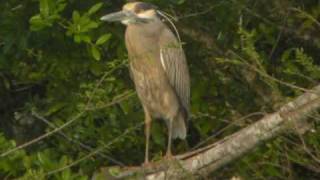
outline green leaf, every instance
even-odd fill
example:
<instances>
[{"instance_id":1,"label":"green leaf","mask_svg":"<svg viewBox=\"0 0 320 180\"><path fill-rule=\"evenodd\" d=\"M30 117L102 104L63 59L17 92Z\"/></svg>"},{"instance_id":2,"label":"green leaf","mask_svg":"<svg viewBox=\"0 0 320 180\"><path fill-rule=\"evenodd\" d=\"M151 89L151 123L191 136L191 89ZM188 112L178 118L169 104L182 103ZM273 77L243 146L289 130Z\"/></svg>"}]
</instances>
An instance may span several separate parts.
<instances>
[{"instance_id":1,"label":"green leaf","mask_svg":"<svg viewBox=\"0 0 320 180\"><path fill-rule=\"evenodd\" d=\"M74 40L76 43L80 43L81 41L81 35L77 34L74 36Z\"/></svg>"},{"instance_id":2,"label":"green leaf","mask_svg":"<svg viewBox=\"0 0 320 180\"><path fill-rule=\"evenodd\" d=\"M33 31L38 31L46 27L47 25L43 19L42 18L40 14L38 14L36 15L31 17L29 21L30 25L30 29Z\"/></svg>"},{"instance_id":3,"label":"green leaf","mask_svg":"<svg viewBox=\"0 0 320 180\"><path fill-rule=\"evenodd\" d=\"M89 68L91 72L92 73L97 76L101 75L104 71L103 65L102 67L99 63L92 63Z\"/></svg>"},{"instance_id":4,"label":"green leaf","mask_svg":"<svg viewBox=\"0 0 320 180\"><path fill-rule=\"evenodd\" d=\"M62 180L68 180L72 179L71 176L71 172L69 168L67 169L62 172Z\"/></svg>"},{"instance_id":5,"label":"green leaf","mask_svg":"<svg viewBox=\"0 0 320 180\"><path fill-rule=\"evenodd\" d=\"M40 11L41 15L46 16L50 15L49 14L49 2L48 1L50 0L40 0L39 4L40 2Z\"/></svg>"},{"instance_id":6,"label":"green leaf","mask_svg":"<svg viewBox=\"0 0 320 180\"><path fill-rule=\"evenodd\" d=\"M159 123L154 123L151 130L151 135L153 139L156 144L161 145L165 144L165 140L166 141L162 131L161 127Z\"/></svg>"},{"instance_id":7,"label":"green leaf","mask_svg":"<svg viewBox=\"0 0 320 180\"><path fill-rule=\"evenodd\" d=\"M67 4L64 2L64 0L60 1L59 1L57 6L56 9L56 13L58 13L64 10Z\"/></svg>"},{"instance_id":8,"label":"green leaf","mask_svg":"<svg viewBox=\"0 0 320 180\"><path fill-rule=\"evenodd\" d=\"M90 22L83 27L83 30L84 28L86 32L87 31L90 29L93 29L98 27L98 23L97 23L93 21Z\"/></svg>"},{"instance_id":9,"label":"green leaf","mask_svg":"<svg viewBox=\"0 0 320 180\"><path fill-rule=\"evenodd\" d=\"M100 36L98 40L96 41L96 45L100 45L103 44L109 40L111 36L111 34L105 34L101 36Z\"/></svg>"},{"instance_id":10,"label":"green leaf","mask_svg":"<svg viewBox=\"0 0 320 180\"><path fill-rule=\"evenodd\" d=\"M75 10L74 12L73 10L72 18L74 22L78 22L80 18L80 16L79 12Z\"/></svg>"},{"instance_id":11,"label":"green leaf","mask_svg":"<svg viewBox=\"0 0 320 180\"><path fill-rule=\"evenodd\" d=\"M101 59L101 55L97 47L96 46L92 46L91 48L91 52L94 58L94 59L99 61Z\"/></svg>"},{"instance_id":12,"label":"green leaf","mask_svg":"<svg viewBox=\"0 0 320 180\"><path fill-rule=\"evenodd\" d=\"M185 3L185 0L178 0L177 4L181 5L181 4Z\"/></svg>"},{"instance_id":13,"label":"green leaf","mask_svg":"<svg viewBox=\"0 0 320 180\"><path fill-rule=\"evenodd\" d=\"M41 152L37 153L37 159L38 161L41 165L42 166L46 168L50 168L48 167L52 166L53 162L50 159L50 152L48 151L43 151L45 152Z\"/></svg>"},{"instance_id":14,"label":"green leaf","mask_svg":"<svg viewBox=\"0 0 320 180\"><path fill-rule=\"evenodd\" d=\"M83 41L87 43L90 43L91 41L91 37L88 35L81 35L82 42Z\"/></svg>"},{"instance_id":15,"label":"green leaf","mask_svg":"<svg viewBox=\"0 0 320 180\"><path fill-rule=\"evenodd\" d=\"M89 9L88 14L91 15L95 13L102 7L103 3L101 2L99 3L98 3L93 6Z\"/></svg>"}]
</instances>

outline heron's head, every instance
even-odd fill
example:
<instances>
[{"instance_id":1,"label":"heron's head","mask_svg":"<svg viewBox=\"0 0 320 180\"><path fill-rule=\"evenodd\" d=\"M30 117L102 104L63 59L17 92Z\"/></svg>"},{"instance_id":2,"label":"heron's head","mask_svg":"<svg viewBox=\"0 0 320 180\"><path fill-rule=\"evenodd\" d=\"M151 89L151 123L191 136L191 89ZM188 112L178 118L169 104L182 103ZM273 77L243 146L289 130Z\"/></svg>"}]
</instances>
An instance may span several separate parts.
<instances>
[{"instance_id":1,"label":"heron's head","mask_svg":"<svg viewBox=\"0 0 320 180\"><path fill-rule=\"evenodd\" d=\"M131 2L124 5L121 11L108 14L102 17L101 18L102 21L110 21L108 22L120 21L124 24L126 25L135 24L142 24L151 22L157 19L158 19L157 11L154 5L148 3L142 2Z\"/></svg>"}]
</instances>

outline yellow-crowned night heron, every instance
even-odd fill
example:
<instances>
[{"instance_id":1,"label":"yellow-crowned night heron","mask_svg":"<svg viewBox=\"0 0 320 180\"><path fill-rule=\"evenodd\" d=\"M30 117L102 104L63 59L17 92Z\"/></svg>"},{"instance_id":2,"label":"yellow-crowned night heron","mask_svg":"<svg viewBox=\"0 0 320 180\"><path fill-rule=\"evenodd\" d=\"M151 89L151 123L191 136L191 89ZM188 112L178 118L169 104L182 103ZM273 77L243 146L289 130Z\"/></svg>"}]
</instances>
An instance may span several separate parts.
<instances>
[{"instance_id":1,"label":"yellow-crowned night heron","mask_svg":"<svg viewBox=\"0 0 320 180\"><path fill-rule=\"evenodd\" d=\"M171 138L178 138L185 139L187 131L187 123L189 110L190 90L189 73L186 58L180 43L170 29L164 24L159 16L158 12L152 4L141 2L132 2L124 5L121 11L102 16L100 20L109 21L120 21L127 26L125 36L126 45L128 52L131 75L134 82L137 93L143 107L145 115L145 131L146 137L145 164L148 164L148 157L150 130L152 118L160 118L165 120L168 128L168 141L166 157L171 157Z\"/></svg>"}]
</instances>

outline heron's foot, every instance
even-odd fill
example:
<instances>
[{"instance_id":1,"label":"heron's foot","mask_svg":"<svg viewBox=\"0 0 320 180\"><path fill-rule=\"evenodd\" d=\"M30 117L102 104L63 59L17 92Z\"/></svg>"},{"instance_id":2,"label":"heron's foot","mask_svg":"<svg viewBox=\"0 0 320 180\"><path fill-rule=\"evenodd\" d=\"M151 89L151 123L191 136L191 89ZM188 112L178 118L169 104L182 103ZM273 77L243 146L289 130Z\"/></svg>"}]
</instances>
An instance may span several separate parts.
<instances>
[{"instance_id":1,"label":"heron's foot","mask_svg":"<svg viewBox=\"0 0 320 180\"><path fill-rule=\"evenodd\" d=\"M168 151L164 157L165 160L173 160L174 158L174 157L170 151L169 152Z\"/></svg>"},{"instance_id":2,"label":"heron's foot","mask_svg":"<svg viewBox=\"0 0 320 180\"><path fill-rule=\"evenodd\" d=\"M143 168L146 169L151 169L155 167L155 164L152 162L151 162L147 161L149 162L144 162L142 165Z\"/></svg>"},{"instance_id":3,"label":"heron's foot","mask_svg":"<svg viewBox=\"0 0 320 180\"><path fill-rule=\"evenodd\" d=\"M147 160L146 159L142 165L144 168L147 168L151 166L153 164L151 163Z\"/></svg>"}]
</instances>

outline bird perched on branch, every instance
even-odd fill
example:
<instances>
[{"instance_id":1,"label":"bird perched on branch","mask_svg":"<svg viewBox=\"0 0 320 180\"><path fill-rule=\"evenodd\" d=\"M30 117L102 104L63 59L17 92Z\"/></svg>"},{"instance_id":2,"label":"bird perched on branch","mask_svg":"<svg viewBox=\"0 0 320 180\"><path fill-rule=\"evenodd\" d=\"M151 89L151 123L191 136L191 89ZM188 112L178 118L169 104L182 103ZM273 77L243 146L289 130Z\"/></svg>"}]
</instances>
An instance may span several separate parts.
<instances>
[{"instance_id":1,"label":"bird perched on branch","mask_svg":"<svg viewBox=\"0 0 320 180\"><path fill-rule=\"evenodd\" d=\"M132 2L124 5L121 11L102 16L101 20L110 22L119 21L126 25L125 40L129 58L129 67L135 86L138 96L142 104L145 115L145 131L146 137L145 160L145 164L149 163L148 159L150 131L152 119L164 119L168 128L168 141L166 157L172 158L171 147L171 143L173 138L185 139L187 132L187 123L189 111L190 89L189 73L186 58L181 43L170 29L166 25L162 20L163 13L155 8L152 4L141 2Z\"/></svg>"}]
</instances>

